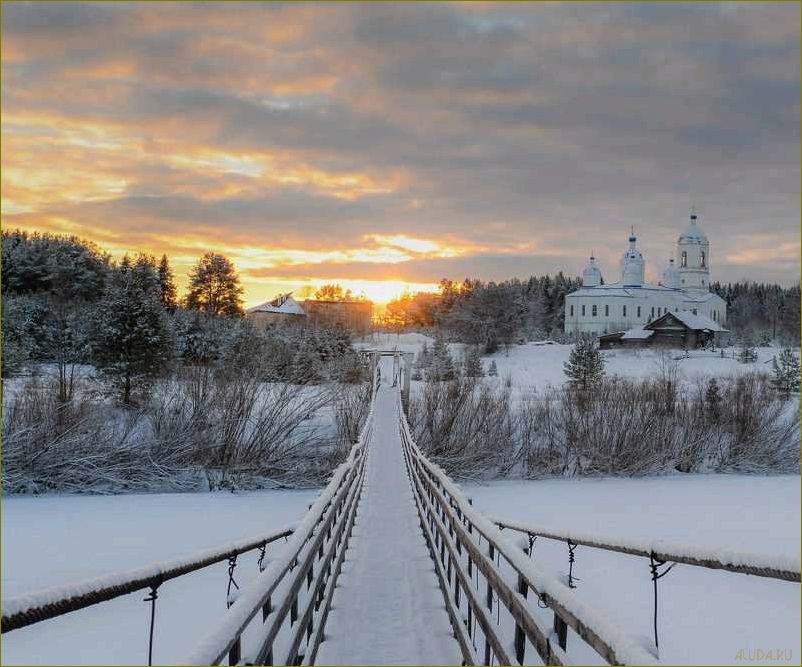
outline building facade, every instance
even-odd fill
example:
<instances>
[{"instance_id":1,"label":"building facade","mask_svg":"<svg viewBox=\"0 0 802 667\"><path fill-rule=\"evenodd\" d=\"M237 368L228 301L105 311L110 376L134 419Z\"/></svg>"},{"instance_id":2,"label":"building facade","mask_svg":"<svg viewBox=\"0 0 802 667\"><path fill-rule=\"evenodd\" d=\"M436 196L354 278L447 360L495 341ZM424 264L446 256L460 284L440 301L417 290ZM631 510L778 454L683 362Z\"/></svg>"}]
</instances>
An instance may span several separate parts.
<instances>
[{"instance_id":1,"label":"building facade","mask_svg":"<svg viewBox=\"0 0 802 667\"><path fill-rule=\"evenodd\" d=\"M583 284L581 288L567 295L565 302L565 333L583 333L597 336L639 327L667 313L686 311L706 317L722 326L726 321L726 301L710 291L710 243L697 221L697 215L692 211L689 224L677 240L676 257L669 259L662 274L662 280L655 284L645 282L645 261L637 246L637 239L633 230L628 240L629 244L620 261L620 279L612 283L603 283L601 271L592 255L583 273Z\"/></svg>"}]
</instances>

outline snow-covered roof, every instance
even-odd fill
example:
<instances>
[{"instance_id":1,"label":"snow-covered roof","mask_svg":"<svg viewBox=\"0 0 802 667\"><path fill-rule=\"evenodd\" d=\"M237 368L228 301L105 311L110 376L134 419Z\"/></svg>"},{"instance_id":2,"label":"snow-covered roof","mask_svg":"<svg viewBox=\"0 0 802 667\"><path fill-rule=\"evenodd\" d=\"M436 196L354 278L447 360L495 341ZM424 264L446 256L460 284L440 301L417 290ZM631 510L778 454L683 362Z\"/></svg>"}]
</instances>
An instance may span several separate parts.
<instances>
[{"instance_id":1,"label":"snow-covered roof","mask_svg":"<svg viewBox=\"0 0 802 667\"><path fill-rule=\"evenodd\" d=\"M622 339L637 340L647 339L653 335L654 331L641 328L637 327L624 332L621 337Z\"/></svg>"},{"instance_id":2,"label":"snow-covered roof","mask_svg":"<svg viewBox=\"0 0 802 667\"><path fill-rule=\"evenodd\" d=\"M681 234L679 238L680 243L682 240L704 242L708 240L704 232L696 222L696 216L692 215L689 224Z\"/></svg>"},{"instance_id":3,"label":"snow-covered roof","mask_svg":"<svg viewBox=\"0 0 802 667\"><path fill-rule=\"evenodd\" d=\"M670 313L691 329L698 330L721 331L726 331L717 322L703 315L695 314L689 311L679 311Z\"/></svg>"},{"instance_id":4,"label":"snow-covered roof","mask_svg":"<svg viewBox=\"0 0 802 667\"><path fill-rule=\"evenodd\" d=\"M306 313L298 302L289 294L280 295L271 301L253 307L248 310L249 313L263 312L288 314L297 315L305 315Z\"/></svg>"},{"instance_id":5,"label":"snow-covered roof","mask_svg":"<svg viewBox=\"0 0 802 667\"><path fill-rule=\"evenodd\" d=\"M676 293L681 292L681 290L669 288L663 286L646 283L636 286L625 285L620 282L616 282L597 286L583 287L570 293L569 296L591 296L596 295L630 297L634 297L645 291L651 291L665 293Z\"/></svg>"}]
</instances>

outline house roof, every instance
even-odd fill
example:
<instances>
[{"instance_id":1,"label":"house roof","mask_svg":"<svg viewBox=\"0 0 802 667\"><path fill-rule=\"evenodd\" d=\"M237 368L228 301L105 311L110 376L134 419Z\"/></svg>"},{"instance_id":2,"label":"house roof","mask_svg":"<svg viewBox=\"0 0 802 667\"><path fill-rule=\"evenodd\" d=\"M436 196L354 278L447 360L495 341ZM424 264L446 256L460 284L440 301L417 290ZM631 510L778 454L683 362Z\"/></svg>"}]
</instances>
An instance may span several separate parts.
<instances>
[{"instance_id":1,"label":"house roof","mask_svg":"<svg viewBox=\"0 0 802 667\"><path fill-rule=\"evenodd\" d=\"M654 330L648 330L638 327L624 332L621 338L628 340L639 340L646 339L650 337L654 334Z\"/></svg>"},{"instance_id":2,"label":"house roof","mask_svg":"<svg viewBox=\"0 0 802 667\"><path fill-rule=\"evenodd\" d=\"M249 313L263 312L299 315L307 315L298 302L292 298L291 293L280 295L271 301L264 303L248 309Z\"/></svg>"},{"instance_id":3,"label":"house roof","mask_svg":"<svg viewBox=\"0 0 802 667\"><path fill-rule=\"evenodd\" d=\"M727 331L720 324L709 318L707 316L695 314L690 311L677 311L673 312L669 312L661 316L644 326L650 329L654 328L658 323L670 317L677 319L690 329L695 330L705 330L713 332L720 332Z\"/></svg>"}]
</instances>

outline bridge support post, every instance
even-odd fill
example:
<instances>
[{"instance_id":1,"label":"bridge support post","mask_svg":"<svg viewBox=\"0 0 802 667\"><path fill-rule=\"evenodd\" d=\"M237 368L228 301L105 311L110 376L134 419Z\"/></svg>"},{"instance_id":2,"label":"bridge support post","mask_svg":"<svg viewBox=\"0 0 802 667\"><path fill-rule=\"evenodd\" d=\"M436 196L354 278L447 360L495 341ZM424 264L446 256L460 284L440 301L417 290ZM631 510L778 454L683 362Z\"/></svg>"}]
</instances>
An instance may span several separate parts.
<instances>
[{"instance_id":1,"label":"bridge support post","mask_svg":"<svg viewBox=\"0 0 802 667\"><path fill-rule=\"evenodd\" d=\"M403 359L404 363L403 372L402 406L408 415L410 390L410 384L414 354L410 352L403 352Z\"/></svg>"}]
</instances>

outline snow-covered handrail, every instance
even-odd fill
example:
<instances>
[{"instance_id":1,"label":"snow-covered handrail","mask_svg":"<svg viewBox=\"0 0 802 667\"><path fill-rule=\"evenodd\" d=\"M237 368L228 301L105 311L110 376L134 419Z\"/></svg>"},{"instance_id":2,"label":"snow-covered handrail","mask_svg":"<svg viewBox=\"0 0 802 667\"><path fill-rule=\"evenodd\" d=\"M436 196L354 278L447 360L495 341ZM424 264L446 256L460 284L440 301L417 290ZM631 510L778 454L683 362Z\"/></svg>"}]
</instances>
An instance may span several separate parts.
<instances>
[{"instance_id":1,"label":"snow-covered handrail","mask_svg":"<svg viewBox=\"0 0 802 667\"><path fill-rule=\"evenodd\" d=\"M2 633L4 633L138 591L160 585L164 582L210 566L247 552L263 548L273 542L293 535L294 525L261 536L240 540L171 560L83 581L73 584L59 586L10 598L4 598L2 602Z\"/></svg>"},{"instance_id":2,"label":"snow-covered handrail","mask_svg":"<svg viewBox=\"0 0 802 667\"><path fill-rule=\"evenodd\" d=\"M653 557L658 560L777 579L800 583L800 561L797 555L781 555L757 554L729 548L706 548L662 540L612 538L571 530L554 531L523 522L492 516L488 516L493 523L503 529L508 529L533 536L616 552L649 558Z\"/></svg>"},{"instance_id":3,"label":"snow-covered handrail","mask_svg":"<svg viewBox=\"0 0 802 667\"><path fill-rule=\"evenodd\" d=\"M524 664L526 639L534 646L546 664L566 664L566 629L571 626L608 664L655 664L655 656L636 639L625 634L608 622L603 614L578 599L573 591L531 561L521 549L508 540L492 522L474 508L463 493L439 467L433 464L420 452L411 435L403 411L399 409L400 429L408 466L419 503L424 531L436 561L438 554L443 565L448 565L448 584L451 584L451 569L455 570L453 593L459 607L460 589L465 593L468 616L461 619L469 625L478 624L485 637L484 664L490 664L491 652L500 664L510 664L510 654L520 664ZM515 642L509 649L485 616L490 609L492 617L494 595L505 606L515 621ZM525 599L531 589L539 601L554 612L554 631L544 627ZM466 559L469 573L480 571L487 582L486 604L477 604L471 581L463 579L463 564ZM509 583L495 560L501 556L516 574L517 585ZM483 538L487 544L487 555L478 547Z\"/></svg>"},{"instance_id":4,"label":"snow-covered handrail","mask_svg":"<svg viewBox=\"0 0 802 667\"><path fill-rule=\"evenodd\" d=\"M241 637L258 613L262 611L261 626L257 631L258 645L244 661L248 664L296 664L313 662L320 643L334 590L351 534L363 480L366 448L372 434L375 397L378 379L373 377L373 394L367 419L358 441L351 450L346 461L335 470L329 483L297 527L283 550L229 608L216 628L202 639L190 654L176 664L191 665L218 665L228 657L228 664L233 665L243 662ZM290 639L274 646L280 630L289 628ZM274 657L274 648L283 651Z\"/></svg>"}]
</instances>

